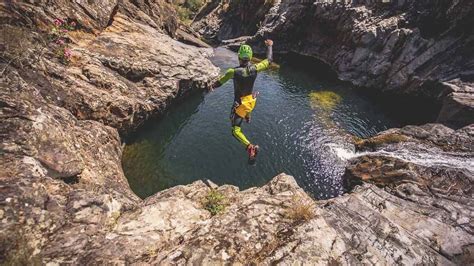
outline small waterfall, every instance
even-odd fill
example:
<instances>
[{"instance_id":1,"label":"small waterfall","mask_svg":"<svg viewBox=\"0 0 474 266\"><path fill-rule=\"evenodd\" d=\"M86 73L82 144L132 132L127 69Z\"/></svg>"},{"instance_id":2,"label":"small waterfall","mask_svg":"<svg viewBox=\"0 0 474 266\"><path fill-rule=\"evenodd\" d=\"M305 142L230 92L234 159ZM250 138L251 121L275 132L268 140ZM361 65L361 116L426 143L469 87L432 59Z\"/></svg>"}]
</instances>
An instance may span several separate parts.
<instances>
[{"instance_id":1,"label":"small waterfall","mask_svg":"<svg viewBox=\"0 0 474 266\"><path fill-rule=\"evenodd\" d=\"M350 149L344 146L336 144L337 143L329 143L331 144L327 144L327 147L340 159L344 161L348 161L350 159L363 155L362 153L360 154L358 154L356 153L354 148Z\"/></svg>"},{"instance_id":2,"label":"small waterfall","mask_svg":"<svg viewBox=\"0 0 474 266\"><path fill-rule=\"evenodd\" d=\"M419 165L427 167L446 167L458 169L465 169L469 171L474 173L474 162L472 154L466 153L451 153L439 151L423 151L401 150L382 150L375 152L375 154L383 156L393 157L399 159Z\"/></svg>"},{"instance_id":3,"label":"small waterfall","mask_svg":"<svg viewBox=\"0 0 474 266\"><path fill-rule=\"evenodd\" d=\"M474 174L474 162L472 153L455 153L445 152L437 149L420 146L416 146L416 150L405 148L396 147L382 149L382 150L371 152L355 152L355 151L339 145L333 144L329 144L330 149L342 160L347 161L354 158L362 156L384 156L398 159L415 164L427 167L445 167L468 170Z\"/></svg>"}]
</instances>

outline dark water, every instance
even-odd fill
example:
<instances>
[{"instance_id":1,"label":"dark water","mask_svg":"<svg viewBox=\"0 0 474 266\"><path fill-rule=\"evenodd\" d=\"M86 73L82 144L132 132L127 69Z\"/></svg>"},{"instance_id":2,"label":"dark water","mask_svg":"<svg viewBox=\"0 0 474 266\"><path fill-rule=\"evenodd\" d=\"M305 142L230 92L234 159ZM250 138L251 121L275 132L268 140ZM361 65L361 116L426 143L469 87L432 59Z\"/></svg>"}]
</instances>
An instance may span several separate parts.
<instances>
[{"instance_id":1,"label":"dark water","mask_svg":"<svg viewBox=\"0 0 474 266\"><path fill-rule=\"evenodd\" d=\"M386 117L366 99L355 93L349 86L336 83L325 82L306 71L300 70L283 65L280 69L274 69L260 74L254 87L260 94L250 124L243 123L243 131L252 143L260 144L261 150L256 165L252 166L247 164L247 155L240 143L232 137L229 118L229 113L233 98L233 85L231 81L209 94L194 95L172 109L159 120L150 122L147 126L128 139L124 152L123 167L132 189L141 197L145 197L172 186L189 183L201 179L209 179L218 184L233 184L243 189L264 184L276 175L282 172L293 175L301 187L318 199L333 197L343 193L341 176L344 170L344 158L351 150L348 140L351 136L366 137L396 125ZM213 62L224 70L237 64L235 54L227 50L218 48Z\"/></svg>"}]
</instances>

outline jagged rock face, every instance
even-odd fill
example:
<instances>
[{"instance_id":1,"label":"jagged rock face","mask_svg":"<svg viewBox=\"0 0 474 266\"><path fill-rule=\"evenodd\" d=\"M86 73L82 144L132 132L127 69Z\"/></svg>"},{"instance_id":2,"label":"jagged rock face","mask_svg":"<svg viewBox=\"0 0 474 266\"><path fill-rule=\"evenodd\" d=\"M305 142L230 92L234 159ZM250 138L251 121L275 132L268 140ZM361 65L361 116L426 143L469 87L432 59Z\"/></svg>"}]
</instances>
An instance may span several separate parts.
<instances>
[{"instance_id":1,"label":"jagged rock face","mask_svg":"<svg viewBox=\"0 0 474 266\"><path fill-rule=\"evenodd\" d=\"M170 37L178 25L173 11L163 1L80 1L42 1L31 2L3 1L0 6L2 40L0 47L2 54L0 88L1 143L0 176L0 262L24 263L39 259L46 263L54 258L65 258L65 262L77 261L82 254L90 254L122 212L139 209L142 202L130 189L121 167L122 148L119 133L126 133L137 128L147 119L160 114L177 98L206 87L218 75L218 70L206 57L211 51L179 43ZM62 64L50 47L46 36L55 18L68 18L77 23L77 29L67 34L73 55L69 65ZM8 50L19 46L19 53ZM11 56L21 55L20 59Z\"/></svg>"},{"instance_id":2,"label":"jagged rock face","mask_svg":"<svg viewBox=\"0 0 474 266\"><path fill-rule=\"evenodd\" d=\"M185 186L178 186L161 192L130 208L122 208L119 202L107 195L90 194L85 198L71 192L69 196L75 202L68 206L70 211L58 214L67 216L74 212L74 220L64 224L58 229L53 227L54 234L47 240L40 254L43 262L84 264L93 263L206 264L215 263L254 263L267 264L278 263L291 264L300 263L323 264L333 263L350 264L392 264L396 263L413 264L433 264L444 265L469 263L472 244L474 240L470 226L472 198L459 198L455 203L443 198L434 200L431 194L424 189L425 185L405 180L384 189L371 184L365 184L357 188L351 193L332 200L313 202L298 186L291 176L281 174L265 186L239 192L236 187L226 185L218 187L211 183L206 184L201 181ZM227 196L225 211L212 217L203 207L202 201L212 188ZM300 205L310 213L303 219L298 214L302 215ZM6 206L19 207L15 200L9 200ZM99 215L108 209L109 216ZM291 215L296 210L297 215Z\"/></svg>"},{"instance_id":3,"label":"jagged rock face","mask_svg":"<svg viewBox=\"0 0 474 266\"><path fill-rule=\"evenodd\" d=\"M225 0L221 1L212 1L206 6L201 11L195 18L192 27L205 38L210 41L217 42L227 39L248 35L253 35L257 30L260 25L259 24L265 17L268 11L272 6L272 1L264 0L250 0L236 1Z\"/></svg>"},{"instance_id":4,"label":"jagged rock face","mask_svg":"<svg viewBox=\"0 0 474 266\"><path fill-rule=\"evenodd\" d=\"M114 0L108 1L77 1L57 0L47 1L22 1L25 3L17 3L17 1L5 1L2 5L1 15L3 19L9 23L28 25L34 24L39 27L46 27L56 18L67 18L73 20L79 24L79 28L89 32L99 32L112 24L117 13L117 11L136 21L142 22L160 31L173 36L178 28L179 24L175 13L173 9L163 1L159 0L153 1L143 1L139 0L125 1Z\"/></svg>"},{"instance_id":5,"label":"jagged rock face","mask_svg":"<svg viewBox=\"0 0 474 266\"><path fill-rule=\"evenodd\" d=\"M81 119L92 119L117 128L122 132L132 130L139 126L147 119L162 112L172 100L188 93L195 88L203 88L207 86L207 82L217 74L217 69L208 62L202 60L203 56L209 56L212 51L192 49L188 46L177 42L162 34L155 32L152 28L137 26L128 22L126 18L117 13L112 25L92 42L80 40L81 36L76 37L81 44L78 48L78 67L72 66L68 69L70 74L56 83L57 87L64 88L71 84L75 87L76 91L64 91L65 107ZM54 64L50 68L53 74L57 73ZM76 79L76 75L80 75L81 79ZM77 91L82 92L78 98ZM109 92L105 95L104 88Z\"/></svg>"},{"instance_id":6,"label":"jagged rock face","mask_svg":"<svg viewBox=\"0 0 474 266\"><path fill-rule=\"evenodd\" d=\"M121 5L93 6L89 7L97 11L99 17L82 17L80 12L71 16L78 21L80 29L84 25L93 25L98 34L93 34L79 30L71 33L70 38L73 43L73 59L70 65L66 68L56 60L44 60L33 66L31 71L20 71L20 75L28 82L43 86L41 93L56 105L64 107L81 120L92 119L114 127L124 133L134 129L151 116L161 113L171 100L187 93L194 88L204 88L209 80L215 77L217 70L209 61L202 60L203 56L209 56L212 51L194 49L173 40L159 30L161 26L167 28L161 20L155 17L148 17L139 12L133 16L124 15L120 10L126 8L128 13L134 10L127 1ZM42 12L56 12L43 7L16 4L12 6L4 5L5 17L11 14L10 20L21 21L15 14L32 12L35 24L42 25L56 16L61 18L64 14L57 12L42 18ZM72 13L74 9L81 10L71 2L69 7L64 9ZM8 30L15 31L15 26L5 25ZM137 23L144 20L150 24ZM132 18L141 17L138 21Z\"/></svg>"},{"instance_id":7,"label":"jagged rock face","mask_svg":"<svg viewBox=\"0 0 474 266\"><path fill-rule=\"evenodd\" d=\"M54 263L59 264L149 264L270 263L349 264L361 263L394 264L472 264L473 231L472 168L458 169L438 164L408 163L397 154L385 153L404 144L411 151L439 154L451 160L464 160L467 167L472 160L473 140L472 126L456 131L441 126L411 127L390 131L372 139L359 142L357 146L366 155L352 159L347 175L352 180L366 180L351 193L335 199L315 202L306 195L291 176L281 174L265 186L240 192L233 186L217 186L211 183L198 182L165 190L145 200L139 199L130 189L121 169L121 145L119 133L133 130L150 116L159 114L177 97L207 85L218 72L203 55L208 51L181 44L171 39L174 21L163 1L80 2L60 1L33 4L12 2L0 3L1 30L19 32L27 36L17 44L27 48L22 60L1 61L0 96L1 137L0 174L0 261L12 264ZM81 29L69 34L74 60L66 66L59 62L53 53L39 44L41 33L55 17L72 17ZM212 188L226 196L225 211L212 217L203 205ZM1 49L7 47L2 39Z\"/></svg>"},{"instance_id":8,"label":"jagged rock face","mask_svg":"<svg viewBox=\"0 0 474 266\"><path fill-rule=\"evenodd\" d=\"M419 240L430 245L445 258L460 264L472 263L472 246L474 229L472 221L473 217L472 203L474 203L472 186L474 179L474 129L473 125L455 131L439 124L430 124L422 126L409 126L399 129L391 129L367 140L359 141L356 146L362 155L351 160L347 170L346 176L354 182L361 181L373 183L383 188L385 196L378 194L379 200L384 199L378 203L382 215L386 216L392 210L388 203L399 205L401 209L393 216L401 227L419 236Z\"/></svg>"},{"instance_id":9,"label":"jagged rock face","mask_svg":"<svg viewBox=\"0 0 474 266\"><path fill-rule=\"evenodd\" d=\"M293 52L314 57L326 63L338 73L340 79L350 81L355 85L373 88L389 93L424 97L443 106L438 121L454 127L460 127L474 123L474 88L473 84L474 40L472 25L474 21L474 3L468 0L456 1L388 1L384 3L373 1L345 1L345 4L319 0L307 1L282 0L274 1L271 8L265 6L246 15L259 14L260 10L267 13L258 30L252 34L242 30L241 35L255 35L245 40L256 47L257 51L263 51L262 38L271 38L275 40L275 52ZM218 36L218 40L231 39L239 35L235 32L225 35L226 31L221 29L227 26L225 18L245 11L241 9L225 9L214 3L215 9L205 8L193 27L207 36ZM252 19L262 18L256 15Z\"/></svg>"}]
</instances>

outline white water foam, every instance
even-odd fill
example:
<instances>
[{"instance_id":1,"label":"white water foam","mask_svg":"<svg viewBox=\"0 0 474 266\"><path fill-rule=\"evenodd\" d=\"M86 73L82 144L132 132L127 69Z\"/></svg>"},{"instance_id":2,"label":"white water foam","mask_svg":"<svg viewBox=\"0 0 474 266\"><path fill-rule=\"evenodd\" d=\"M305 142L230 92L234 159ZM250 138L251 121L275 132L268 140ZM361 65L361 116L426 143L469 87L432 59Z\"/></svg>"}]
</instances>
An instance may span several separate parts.
<instances>
[{"instance_id":1,"label":"white water foam","mask_svg":"<svg viewBox=\"0 0 474 266\"><path fill-rule=\"evenodd\" d=\"M449 153L441 151L430 151L421 149L420 151L413 151L405 149L399 149L391 151L386 150L382 150L374 152L356 152L340 145L333 143L327 145L333 153L343 161L347 161L357 157L370 155L391 157L415 164L427 167L448 167L458 169L464 169L474 173L474 159L472 153Z\"/></svg>"},{"instance_id":2,"label":"white water foam","mask_svg":"<svg viewBox=\"0 0 474 266\"><path fill-rule=\"evenodd\" d=\"M423 166L428 167L438 166L439 167L447 167L459 169L465 169L470 171L474 173L474 160L471 154L467 153L451 154L439 151L435 153L436 152L413 152L409 150L405 150L387 151L382 150L374 153L380 155L392 157Z\"/></svg>"},{"instance_id":3,"label":"white water foam","mask_svg":"<svg viewBox=\"0 0 474 266\"><path fill-rule=\"evenodd\" d=\"M333 143L329 143L331 144L327 144L327 147L339 158L344 161L347 161L355 157L360 156L361 156L361 154L357 154L354 150L347 149L347 147L341 146L337 144Z\"/></svg>"}]
</instances>

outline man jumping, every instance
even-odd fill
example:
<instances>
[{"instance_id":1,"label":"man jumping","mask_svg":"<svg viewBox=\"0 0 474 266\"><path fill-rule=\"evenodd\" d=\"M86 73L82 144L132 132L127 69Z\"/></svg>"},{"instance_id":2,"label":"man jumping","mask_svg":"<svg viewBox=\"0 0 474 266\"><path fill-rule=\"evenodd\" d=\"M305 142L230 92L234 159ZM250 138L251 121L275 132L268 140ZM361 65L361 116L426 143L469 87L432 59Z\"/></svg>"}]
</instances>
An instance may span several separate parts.
<instances>
[{"instance_id":1,"label":"man jumping","mask_svg":"<svg viewBox=\"0 0 474 266\"><path fill-rule=\"evenodd\" d=\"M234 79L234 103L232 107L230 116L232 128L232 134L238 141L244 145L249 156L249 163L251 164L255 163L256 157L259 151L259 146L251 143L242 132L241 127L243 120L249 123L250 121L250 115L256 104L256 100L257 94L253 93L253 88L258 72L262 71L267 69L272 61L272 50L273 40L266 40L265 43L267 47L267 59L264 60L256 64L253 64L249 61L252 59L253 53L252 48L247 44L241 45L238 51L239 66L237 67L228 69L221 78L212 85L211 90L221 86L230 79Z\"/></svg>"}]
</instances>

